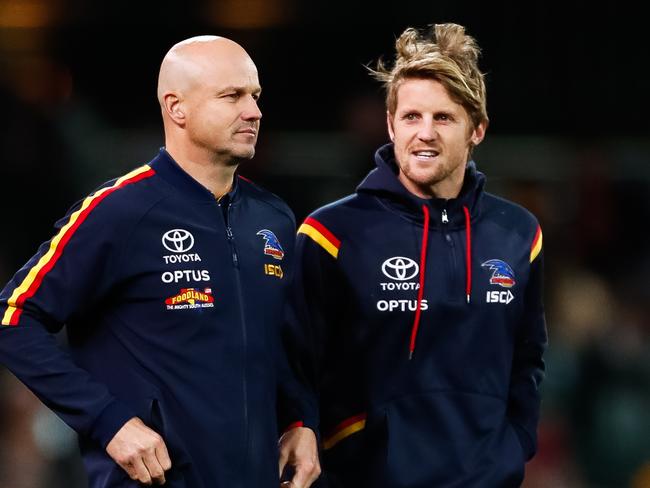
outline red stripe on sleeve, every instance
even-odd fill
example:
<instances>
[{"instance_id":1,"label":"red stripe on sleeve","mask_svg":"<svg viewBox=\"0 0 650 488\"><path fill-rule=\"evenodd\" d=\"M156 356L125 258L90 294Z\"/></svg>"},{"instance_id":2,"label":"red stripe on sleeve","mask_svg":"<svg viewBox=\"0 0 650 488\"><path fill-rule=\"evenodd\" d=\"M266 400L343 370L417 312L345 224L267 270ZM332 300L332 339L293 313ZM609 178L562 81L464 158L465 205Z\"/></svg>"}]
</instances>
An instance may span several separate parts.
<instances>
[{"instance_id":1,"label":"red stripe on sleeve","mask_svg":"<svg viewBox=\"0 0 650 488\"><path fill-rule=\"evenodd\" d=\"M76 231L96 206L105 198L113 192L127 185L149 177L156 173L151 169L124 181L119 185L108 190L94 199L84 211L80 213L75 222L66 232L58 244L56 248L55 252L48 262L40 269L29 288L16 299L16 311L12 317L11 325L17 325L20 316L22 312L22 307L25 301L33 296L40 286L44 278L47 274L54 266L62 254L65 247Z\"/></svg>"},{"instance_id":2,"label":"red stripe on sleeve","mask_svg":"<svg viewBox=\"0 0 650 488\"><path fill-rule=\"evenodd\" d=\"M366 419L367 415L365 412L361 414L357 415L344 420L336 426L328 437L330 437L349 426L358 422Z\"/></svg>"},{"instance_id":3,"label":"red stripe on sleeve","mask_svg":"<svg viewBox=\"0 0 650 488\"><path fill-rule=\"evenodd\" d=\"M538 225L535 237L531 246L531 253L536 246L539 240L541 233L541 226Z\"/></svg>"},{"instance_id":4,"label":"red stripe on sleeve","mask_svg":"<svg viewBox=\"0 0 650 488\"><path fill-rule=\"evenodd\" d=\"M340 247L341 241L334 236L325 226L313 218L307 217L303 223L309 225L316 229L338 249Z\"/></svg>"}]
</instances>

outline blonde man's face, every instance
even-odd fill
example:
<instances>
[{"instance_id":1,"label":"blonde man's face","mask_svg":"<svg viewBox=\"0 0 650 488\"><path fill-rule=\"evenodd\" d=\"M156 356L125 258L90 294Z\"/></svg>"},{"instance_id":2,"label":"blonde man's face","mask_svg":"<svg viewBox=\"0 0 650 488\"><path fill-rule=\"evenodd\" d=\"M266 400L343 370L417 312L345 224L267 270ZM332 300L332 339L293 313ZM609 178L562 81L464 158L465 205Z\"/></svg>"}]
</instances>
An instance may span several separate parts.
<instances>
[{"instance_id":1,"label":"blonde man's face","mask_svg":"<svg viewBox=\"0 0 650 488\"><path fill-rule=\"evenodd\" d=\"M387 113L388 130L392 141L399 170L399 179L411 193L424 198L432 197L453 198L457 196L462 184L471 146L481 142L485 133L485 123L473 128L469 115L463 106L452 100L444 86L438 80L414 78L403 81L397 90L397 102L394 114Z\"/></svg>"}]
</instances>

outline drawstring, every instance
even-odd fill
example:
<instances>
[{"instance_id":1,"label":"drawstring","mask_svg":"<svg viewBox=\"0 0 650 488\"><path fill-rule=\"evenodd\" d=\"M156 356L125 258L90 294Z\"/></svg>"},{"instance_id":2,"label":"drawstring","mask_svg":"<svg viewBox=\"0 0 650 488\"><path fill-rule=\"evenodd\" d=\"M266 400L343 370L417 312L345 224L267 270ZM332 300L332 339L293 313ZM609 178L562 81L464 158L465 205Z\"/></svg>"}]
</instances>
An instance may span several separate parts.
<instances>
[{"instance_id":1,"label":"drawstring","mask_svg":"<svg viewBox=\"0 0 650 488\"><path fill-rule=\"evenodd\" d=\"M409 352L409 360L412 359L415 347L416 338L420 320L421 312L421 306L424 289L424 283L426 264L427 245L429 229L429 211L426 205L422 205L422 209L424 214L424 227L422 239L422 243L420 261L420 268L419 287L416 312L412 328Z\"/></svg>"},{"instance_id":2,"label":"drawstring","mask_svg":"<svg viewBox=\"0 0 650 488\"><path fill-rule=\"evenodd\" d=\"M472 276L471 269L471 223L470 214L467 206L463 206L465 217L466 241L466 299L468 304L470 303L471 287Z\"/></svg>"},{"instance_id":3,"label":"drawstring","mask_svg":"<svg viewBox=\"0 0 650 488\"><path fill-rule=\"evenodd\" d=\"M414 321L412 327L409 351L409 361L413 357L418 329L421 315L421 307L424 291L426 263L427 247L429 228L429 211L426 205L422 205L422 209L424 214L424 226L420 260L419 287L417 301L417 306ZM466 300L468 304L470 303L472 279L471 262L471 218L469 210L467 206L463 206L465 218L466 248L465 258L466 262Z\"/></svg>"}]
</instances>

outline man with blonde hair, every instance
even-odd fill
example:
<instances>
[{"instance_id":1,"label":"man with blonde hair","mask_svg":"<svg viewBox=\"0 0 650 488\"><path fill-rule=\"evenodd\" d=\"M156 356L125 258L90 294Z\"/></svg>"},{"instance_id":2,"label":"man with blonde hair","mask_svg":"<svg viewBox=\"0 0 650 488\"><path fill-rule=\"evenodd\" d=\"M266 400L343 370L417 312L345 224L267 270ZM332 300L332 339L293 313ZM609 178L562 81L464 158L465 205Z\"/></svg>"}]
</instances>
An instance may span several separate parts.
<instances>
[{"instance_id":1,"label":"man with blonde hair","mask_svg":"<svg viewBox=\"0 0 650 488\"><path fill-rule=\"evenodd\" d=\"M175 44L162 60L157 91L164 125L165 146L151 162L105 185L74 206L57 225L57 234L17 273L0 294L0 360L46 404L79 433L81 449L91 488L131 488L159 483L174 488L277 488L280 484L279 469L288 463L295 468L291 488L307 488L319 474L316 439L306 420L283 436L279 461L275 395L280 383L287 396L292 386L282 359L279 332L285 298L285 283L293 255L294 216L284 202L236 173L239 163L253 158L262 115L258 106L261 89L255 64L240 45L224 37L198 36ZM60 330L66 324L70 351L59 348L52 334Z\"/></svg>"},{"instance_id":2,"label":"man with blonde hair","mask_svg":"<svg viewBox=\"0 0 650 488\"><path fill-rule=\"evenodd\" d=\"M300 226L296 250L295 306L291 315L295 365L318 397L325 477L331 487L512 487L521 485L525 462L535 454L540 401L539 387L544 371L543 355L547 340L542 297L542 234L536 218L523 208L484 191L485 178L471 159L472 149L483 141L488 124L485 83L478 66L479 47L460 25L441 23L425 34L409 28L396 40L396 59L390 68L380 61L373 73L386 87L387 123L391 143L377 149L374 168L362 182L354 194L314 211Z\"/></svg>"}]
</instances>

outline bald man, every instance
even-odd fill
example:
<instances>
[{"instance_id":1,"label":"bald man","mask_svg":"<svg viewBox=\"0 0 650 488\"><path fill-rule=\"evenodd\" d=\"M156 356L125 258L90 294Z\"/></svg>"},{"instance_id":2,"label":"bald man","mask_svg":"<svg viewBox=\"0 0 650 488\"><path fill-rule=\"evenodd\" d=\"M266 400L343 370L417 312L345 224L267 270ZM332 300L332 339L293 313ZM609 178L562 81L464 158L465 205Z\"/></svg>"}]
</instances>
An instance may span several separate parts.
<instances>
[{"instance_id":1,"label":"bald man","mask_svg":"<svg viewBox=\"0 0 650 488\"><path fill-rule=\"evenodd\" d=\"M0 294L0 361L79 434L81 449L91 488L134 487L161 483L174 488L278 487L285 464L293 466L292 488L306 488L320 474L312 419L299 418L301 409L294 405L292 426L277 425L275 410L278 388L289 403L296 386L287 375L279 334L295 231L294 215L282 200L235 174L240 162L253 158L261 119L258 101L261 90L255 65L241 45L224 38L203 35L176 44L166 55L160 69L158 92L165 132L165 146L150 163L105 184L75 206L56 224L56 233L13 278ZM62 349L53 336L66 325L68 347ZM278 454L278 431L284 433Z\"/></svg>"}]
</instances>

